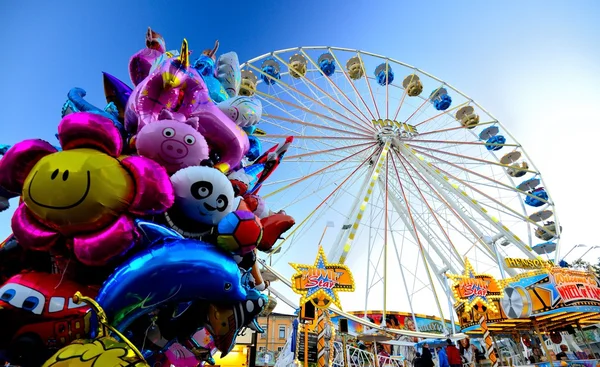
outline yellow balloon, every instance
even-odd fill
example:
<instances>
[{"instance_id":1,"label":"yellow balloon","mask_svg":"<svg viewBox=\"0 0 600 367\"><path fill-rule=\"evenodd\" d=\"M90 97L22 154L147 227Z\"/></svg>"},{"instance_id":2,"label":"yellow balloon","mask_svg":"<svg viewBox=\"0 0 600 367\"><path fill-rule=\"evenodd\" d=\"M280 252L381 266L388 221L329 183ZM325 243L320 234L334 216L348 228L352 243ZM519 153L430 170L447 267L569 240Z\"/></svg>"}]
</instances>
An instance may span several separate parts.
<instances>
[{"instance_id":1,"label":"yellow balloon","mask_svg":"<svg viewBox=\"0 0 600 367\"><path fill-rule=\"evenodd\" d=\"M97 150L82 148L54 153L44 157L35 165L24 182L23 197L25 203L29 209L41 222L65 235L81 232L92 231L106 226L127 209L132 200L135 188L132 176L128 173L118 160Z\"/></svg>"},{"instance_id":2,"label":"yellow balloon","mask_svg":"<svg viewBox=\"0 0 600 367\"><path fill-rule=\"evenodd\" d=\"M60 350L44 363L43 367L94 367L98 366L107 367L149 367L149 365L139 358L125 343L121 343L110 337L103 337L93 340L78 340Z\"/></svg>"}]
</instances>

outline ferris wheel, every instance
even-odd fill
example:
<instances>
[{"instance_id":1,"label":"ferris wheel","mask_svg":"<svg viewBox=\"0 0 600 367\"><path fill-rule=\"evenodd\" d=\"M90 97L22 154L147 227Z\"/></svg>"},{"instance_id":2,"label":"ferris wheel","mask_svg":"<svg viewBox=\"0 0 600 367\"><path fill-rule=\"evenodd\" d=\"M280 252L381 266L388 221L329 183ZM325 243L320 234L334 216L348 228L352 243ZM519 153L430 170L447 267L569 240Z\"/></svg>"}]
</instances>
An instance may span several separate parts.
<instances>
[{"instance_id":1,"label":"ferris wheel","mask_svg":"<svg viewBox=\"0 0 600 367\"><path fill-rule=\"evenodd\" d=\"M355 306L359 302L365 309L410 310L414 313L436 313L448 319L448 300L451 296L445 273L462 273L466 256L477 271L506 277L515 275L516 270L505 266L504 257L557 259L560 228L554 204L540 173L523 148L500 122L470 98L447 83L421 70L390 58L363 51L332 47L298 47L268 53L242 64L242 94L254 96L262 101L263 111L261 123L254 133L265 150L290 136L295 137L283 161L259 192L273 210L283 209L297 219L297 225L279 245L283 251L271 254L274 268L288 276L292 271L287 262L312 263L318 244L322 243L330 262L344 262L354 271L358 292L341 298Z\"/></svg>"}]
</instances>

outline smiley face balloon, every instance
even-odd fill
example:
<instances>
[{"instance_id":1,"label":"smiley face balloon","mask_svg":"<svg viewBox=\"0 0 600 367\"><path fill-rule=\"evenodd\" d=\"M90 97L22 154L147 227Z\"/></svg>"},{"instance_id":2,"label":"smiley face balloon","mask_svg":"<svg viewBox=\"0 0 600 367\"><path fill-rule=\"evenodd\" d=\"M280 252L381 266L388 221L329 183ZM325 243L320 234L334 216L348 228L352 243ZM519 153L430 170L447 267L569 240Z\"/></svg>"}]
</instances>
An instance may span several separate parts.
<instances>
[{"instance_id":1,"label":"smiley face balloon","mask_svg":"<svg viewBox=\"0 0 600 367\"><path fill-rule=\"evenodd\" d=\"M60 240L67 241L71 246L77 259L87 265L102 265L114 257L124 254L135 243L136 235L132 215L142 215L162 213L173 204L173 190L165 169L153 161L142 157L120 157L123 144L120 134L109 119L95 114L80 112L65 116L59 126L59 138L63 151L58 152L47 142L40 140L27 140L17 144L10 149L0 162L0 185L13 192L22 194L23 201L12 218L12 230L21 246L28 249L45 251L50 249Z\"/></svg>"}]
</instances>

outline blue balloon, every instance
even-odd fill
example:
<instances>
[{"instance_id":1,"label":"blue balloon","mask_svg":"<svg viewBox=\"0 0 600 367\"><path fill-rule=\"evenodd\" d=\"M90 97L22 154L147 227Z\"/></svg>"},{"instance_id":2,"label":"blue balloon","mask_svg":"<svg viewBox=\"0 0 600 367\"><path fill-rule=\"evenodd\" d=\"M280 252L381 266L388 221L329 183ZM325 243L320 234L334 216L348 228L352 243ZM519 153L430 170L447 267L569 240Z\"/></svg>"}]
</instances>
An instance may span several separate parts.
<instances>
[{"instance_id":1,"label":"blue balloon","mask_svg":"<svg viewBox=\"0 0 600 367\"><path fill-rule=\"evenodd\" d=\"M201 55L195 62L193 67L196 69L203 79L207 87L210 96L214 103L218 103L227 100L229 96L219 80L215 76L215 62L212 58L205 55Z\"/></svg>"},{"instance_id":2,"label":"blue balloon","mask_svg":"<svg viewBox=\"0 0 600 367\"><path fill-rule=\"evenodd\" d=\"M247 293L241 283L241 275L237 264L230 254L211 244L201 241L181 238L181 236L161 230L157 232L152 226L147 226L144 233L145 237L151 237L161 231L165 236L146 249L137 253L115 270L102 286L96 299L105 311L110 323L120 331L125 330L135 319L167 304L175 304L197 300L204 300L221 304L232 304L245 300ZM90 330L97 330L94 326Z\"/></svg>"},{"instance_id":3,"label":"blue balloon","mask_svg":"<svg viewBox=\"0 0 600 367\"><path fill-rule=\"evenodd\" d=\"M86 92L83 88L72 88L67 95L68 99L62 107L62 117L75 112L88 112L100 115L111 120L113 123L119 130L124 137L126 135L123 124L119 120L119 114L118 109L113 102L109 103L103 110L93 105L85 100Z\"/></svg>"},{"instance_id":4,"label":"blue balloon","mask_svg":"<svg viewBox=\"0 0 600 367\"><path fill-rule=\"evenodd\" d=\"M246 152L246 157L251 161L255 160L261 155L262 151L262 144L260 140L255 136L251 135L248 136L250 147L247 153Z\"/></svg>"}]
</instances>

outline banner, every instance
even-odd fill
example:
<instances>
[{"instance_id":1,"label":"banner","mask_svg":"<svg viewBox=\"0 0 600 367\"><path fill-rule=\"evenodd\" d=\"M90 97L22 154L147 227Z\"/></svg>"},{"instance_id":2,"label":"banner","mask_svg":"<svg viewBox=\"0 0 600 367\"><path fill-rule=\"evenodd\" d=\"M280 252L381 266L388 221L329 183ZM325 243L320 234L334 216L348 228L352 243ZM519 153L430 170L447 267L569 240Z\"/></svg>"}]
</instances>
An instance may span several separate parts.
<instances>
[{"instance_id":1,"label":"banner","mask_svg":"<svg viewBox=\"0 0 600 367\"><path fill-rule=\"evenodd\" d=\"M437 333L444 335L446 327L449 331L452 325L448 320L444 321L437 317L421 315L416 315L416 326L411 313L390 312L386 313L385 323L388 328L394 329L416 331L418 325L418 331L424 332ZM349 333L354 334L358 334L363 332L369 328L351 320L348 320ZM381 324L382 316L382 311L367 311L367 320L376 324ZM348 312L361 318L365 315L363 311ZM339 315L331 318L334 325L338 324Z\"/></svg>"}]
</instances>

